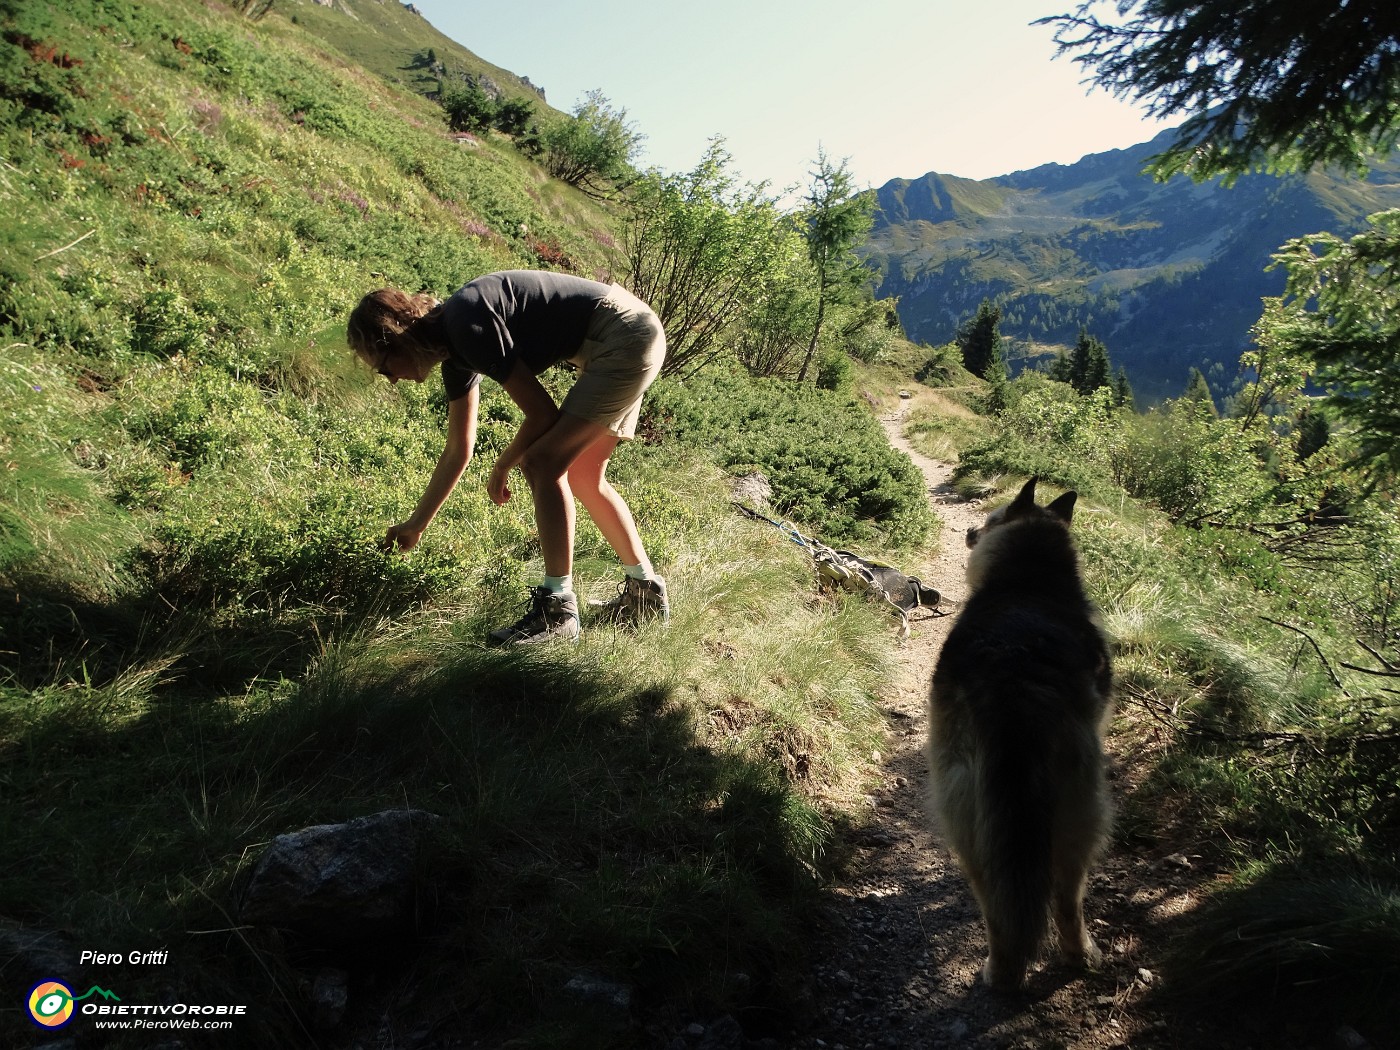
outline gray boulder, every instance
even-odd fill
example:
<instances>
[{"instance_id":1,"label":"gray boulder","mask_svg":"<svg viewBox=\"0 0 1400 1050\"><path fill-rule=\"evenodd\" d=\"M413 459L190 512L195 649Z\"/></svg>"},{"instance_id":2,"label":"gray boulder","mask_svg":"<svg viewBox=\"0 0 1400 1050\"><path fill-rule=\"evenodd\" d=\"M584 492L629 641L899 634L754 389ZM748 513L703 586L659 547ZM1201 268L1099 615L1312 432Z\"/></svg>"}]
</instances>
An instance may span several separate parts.
<instances>
[{"instance_id":1,"label":"gray boulder","mask_svg":"<svg viewBox=\"0 0 1400 1050\"><path fill-rule=\"evenodd\" d=\"M42 980L54 979L76 983L79 975L79 950L63 936L54 932L17 923L0 916L0 972L17 984L27 988Z\"/></svg>"},{"instance_id":2,"label":"gray boulder","mask_svg":"<svg viewBox=\"0 0 1400 1050\"><path fill-rule=\"evenodd\" d=\"M425 811L392 810L331 825L318 825L275 837L258 861L244 890L238 911L242 922L291 929L324 946L351 946L374 942L411 939L415 928L415 906L420 895L419 860L433 831L443 819Z\"/></svg>"}]
</instances>

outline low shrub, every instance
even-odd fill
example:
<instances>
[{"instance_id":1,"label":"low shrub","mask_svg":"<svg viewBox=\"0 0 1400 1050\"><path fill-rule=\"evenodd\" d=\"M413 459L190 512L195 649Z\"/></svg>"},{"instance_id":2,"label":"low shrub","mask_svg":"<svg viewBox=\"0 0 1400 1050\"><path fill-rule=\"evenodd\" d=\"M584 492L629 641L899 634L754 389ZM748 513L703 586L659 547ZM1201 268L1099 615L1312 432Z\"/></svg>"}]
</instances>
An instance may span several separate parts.
<instances>
[{"instance_id":1,"label":"low shrub","mask_svg":"<svg viewBox=\"0 0 1400 1050\"><path fill-rule=\"evenodd\" d=\"M899 547L914 546L928 537L934 525L922 474L907 457L891 448L880 426L865 406L840 393L778 380L753 379L739 372L715 369L685 382L665 380L658 384L650 412L663 435L693 447L716 450L721 466L753 465L765 472L773 486L773 506L831 544L876 543Z\"/></svg>"}]
</instances>

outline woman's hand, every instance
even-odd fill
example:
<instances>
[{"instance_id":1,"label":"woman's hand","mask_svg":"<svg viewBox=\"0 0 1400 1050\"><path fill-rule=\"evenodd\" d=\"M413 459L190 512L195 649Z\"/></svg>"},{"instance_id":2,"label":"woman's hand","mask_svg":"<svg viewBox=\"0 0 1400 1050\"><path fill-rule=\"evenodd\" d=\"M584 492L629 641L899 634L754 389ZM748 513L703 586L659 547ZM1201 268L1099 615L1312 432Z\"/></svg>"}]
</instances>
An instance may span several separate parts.
<instances>
[{"instance_id":1,"label":"woman's hand","mask_svg":"<svg viewBox=\"0 0 1400 1050\"><path fill-rule=\"evenodd\" d=\"M509 476L511 467L502 459L498 459L493 467L488 480L487 487L488 496L496 505L503 505L508 502L512 494L509 485Z\"/></svg>"},{"instance_id":2,"label":"woman's hand","mask_svg":"<svg viewBox=\"0 0 1400 1050\"><path fill-rule=\"evenodd\" d=\"M397 550L407 552L417 545L424 529L414 526L410 521L389 527L381 544L382 549L391 552Z\"/></svg>"}]
</instances>

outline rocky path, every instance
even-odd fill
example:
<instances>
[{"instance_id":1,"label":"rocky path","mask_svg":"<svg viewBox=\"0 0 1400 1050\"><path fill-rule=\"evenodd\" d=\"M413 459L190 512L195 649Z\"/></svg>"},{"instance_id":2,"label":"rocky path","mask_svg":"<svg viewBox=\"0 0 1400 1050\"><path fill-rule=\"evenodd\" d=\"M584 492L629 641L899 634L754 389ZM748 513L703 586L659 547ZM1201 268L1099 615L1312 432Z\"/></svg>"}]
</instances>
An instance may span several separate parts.
<instances>
[{"instance_id":1,"label":"rocky path","mask_svg":"<svg viewBox=\"0 0 1400 1050\"><path fill-rule=\"evenodd\" d=\"M986 942L976 904L951 858L934 839L924 819L926 699L934 662L964 592L965 532L984 517L979 507L960 500L949 484L952 466L928 459L910 448L902 433L903 401L899 412L884 420L892 445L906 452L925 473L930 499L944 524L939 552L931 563L912 570L943 593L948 615L915 614L912 635L903 645L903 669L884 704L890 728L880 786L871 795L872 816L860 839L857 858L843 884L830 891L818 963L812 976L814 1024L792 1044L802 1050L865 1050L869 1048L1048 1047L1084 1050L1123 1046L1200 1048L1216 1044L1200 1029L1170 1032L1168 1022L1144 1010L1139 1000L1154 981L1152 951L1137 931L1152 912L1171 908L1175 898L1170 870L1143 858L1110 856L1092 879L1088 903L1092 927L1107 959L1097 974L1072 973L1053 963L1032 976L1026 996L1015 999L994 995L979 983Z\"/></svg>"}]
</instances>

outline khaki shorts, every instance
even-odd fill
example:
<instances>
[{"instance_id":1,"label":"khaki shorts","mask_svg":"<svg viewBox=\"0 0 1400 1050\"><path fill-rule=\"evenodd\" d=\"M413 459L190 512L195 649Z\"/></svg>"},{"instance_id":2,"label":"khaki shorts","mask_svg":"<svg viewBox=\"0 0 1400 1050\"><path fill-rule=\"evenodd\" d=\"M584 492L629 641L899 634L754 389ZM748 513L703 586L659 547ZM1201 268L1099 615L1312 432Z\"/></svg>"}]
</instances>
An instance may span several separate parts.
<instances>
[{"instance_id":1,"label":"khaki shorts","mask_svg":"<svg viewBox=\"0 0 1400 1050\"><path fill-rule=\"evenodd\" d=\"M621 286L613 284L610 293L596 306L585 338L578 351L568 360L580 369L578 377L561 404L561 410L599 424L621 439L634 437L644 393L659 373L666 353L665 335L660 321L650 307Z\"/></svg>"}]
</instances>

